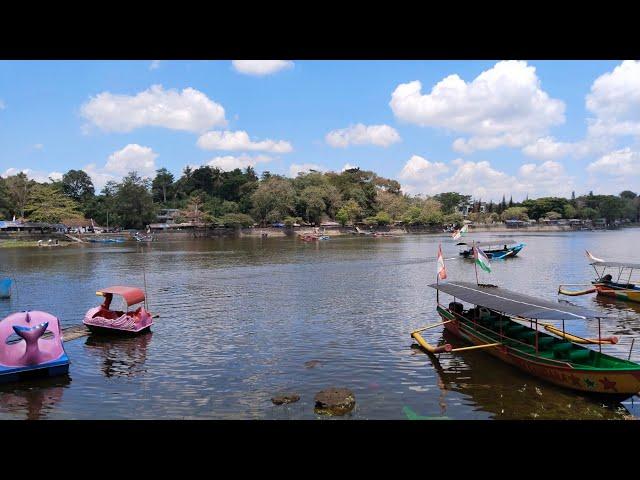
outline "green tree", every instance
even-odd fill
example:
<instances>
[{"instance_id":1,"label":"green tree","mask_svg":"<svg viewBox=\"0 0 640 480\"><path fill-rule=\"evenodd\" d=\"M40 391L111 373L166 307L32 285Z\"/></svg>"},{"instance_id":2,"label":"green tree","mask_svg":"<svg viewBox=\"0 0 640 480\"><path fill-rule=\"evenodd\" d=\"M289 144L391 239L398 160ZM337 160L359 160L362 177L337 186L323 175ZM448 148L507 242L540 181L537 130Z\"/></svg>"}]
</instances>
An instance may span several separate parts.
<instances>
[{"instance_id":1,"label":"green tree","mask_svg":"<svg viewBox=\"0 0 640 480\"><path fill-rule=\"evenodd\" d=\"M156 216L152 195L149 191L150 180L141 178L135 171L131 171L117 186L114 196L114 205L116 212L116 217L121 226L125 228L135 228L140 229L144 227L155 220Z\"/></svg>"},{"instance_id":2,"label":"green tree","mask_svg":"<svg viewBox=\"0 0 640 480\"><path fill-rule=\"evenodd\" d=\"M524 207L510 207L505 210L501 215L501 219L504 221L509 220L520 220L527 221L529 218L527 214L527 209Z\"/></svg>"},{"instance_id":3,"label":"green tree","mask_svg":"<svg viewBox=\"0 0 640 480\"><path fill-rule=\"evenodd\" d=\"M227 227L233 227L237 228L242 227L251 227L254 223L254 219L250 216L245 214L239 213L228 213L220 218L217 223L221 224Z\"/></svg>"},{"instance_id":4,"label":"green tree","mask_svg":"<svg viewBox=\"0 0 640 480\"><path fill-rule=\"evenodd\" d=\"M322 215L326 207L324 200L324 191L322 187L316 186L307 186L300 194L300 200L304 207L307 222L319 223Z\"/></svg>"},{"instance_id":5,"label":"green tree","mask_svg":"<svg viewBox=\"0 0 640 480\"><path fill-rule=\"evenodd\" d=\"M433 198L439 202L442 206L442 212L445 214L450 214L454 212L456 207L460 204L465 204L469 202L472 197L469 195L463 195L456 192L446 192L435 195Z\"/></svg>"},{"instance_id":6,"label":"green tree","mask_svg":"<svg viewBox=\"0 0 640 480\"><path fill-rule=\"evenodd\" d=\"M165 168L156 170L156 175L152 183L152 193L154 201L158 202L167 203L167 196L171 197L173 192L174 175Z\"/></svg>"},{"instance_id":7,"label":"green tree","mask_svg":"<svg viewBox=\"0 0 640 480\"><path fill-rule=\"evenodd\" d=\"M22 172L18 173L18 174L5 178L4 183L8 197L9 210L13 214L22 218L25 218L25 210L29 197L30 190L36 183L35 181L31 180Z\"/></svg>"},{"instance_id":8,"label":"green tree","mask_svg":"<svg viewBox=\"0 0 640 480\"><path fill-rule=\"evenodd\" d=\"M340 222L343 226L349 223L354 223L362 217L362 209L356 200L350 199L340 208L336 216L336 220Z\"/></svg>"},{"instance_id":9,"label":"green tree","mask_svg":"<svg viewBox=\"0 0 640 480\"><path fill-rule=\"evenodd\" d=\"M58 223L65 219L69 219L82 218L78 203L73 199L63 193L63 191L55 186L48 184L36 184L30 190L25 211L30 221L50 223Z\"/></svg>"},{"instance_id":10,"label":"green tree","mask_svg":"<svg viewBox=\"0 0 640 480\"><path fill-rule=\"evenodd\" d=\"M251 197L253 205L253 217L262 223L280 221L293 213L295 207L296 195L290 180L282 177L274 176L270 176L269 178L261 182Z\"/></svg>"},{"instance_id":11,"label":"green tree","mask_svg":"<svg viewBox=\"0 0 640 480\"><path fill-rule=\"evenodd\" d=\"M63 175L61 183L63 193L78 202L84 203L89 201L95 196L95 189L90 176L84 170L75 170L71 169Z\"/></svg>"}]
</instances>

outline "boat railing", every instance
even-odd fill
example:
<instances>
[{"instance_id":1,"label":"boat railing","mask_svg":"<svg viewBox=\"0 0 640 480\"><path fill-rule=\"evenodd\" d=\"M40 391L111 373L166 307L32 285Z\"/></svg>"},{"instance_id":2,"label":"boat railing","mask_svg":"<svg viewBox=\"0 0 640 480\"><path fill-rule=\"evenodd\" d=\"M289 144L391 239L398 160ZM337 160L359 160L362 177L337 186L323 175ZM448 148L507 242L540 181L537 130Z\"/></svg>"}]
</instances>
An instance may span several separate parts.
<instances>
[{"instance_id":1,"label":"boat railing","mask_svg":"<svg viewBox=\"0 0 640 480\"><path fill-rule=\"evenodd\" d=\"M453 311L439 303L439 306L460 319L465 323L469 323L473 324L473 328L480 329L499 335L501 343L505 339L529 348L533 346L532 345L517 339L504 335L501 331L497 331L484 326L477 322ZM548 361L564 365L571 365L564 361L545 357L545 361ZM536 349L533 356L539 357L538 352ZM539 334L539 330L535 329L535 331ZM509 349L510 345L504 345ZM531 355L525 352L520 353ZM501 318L504 315L500 314ZM511 317L506 317L512 319Z\"/></svg>"}]
</instances>

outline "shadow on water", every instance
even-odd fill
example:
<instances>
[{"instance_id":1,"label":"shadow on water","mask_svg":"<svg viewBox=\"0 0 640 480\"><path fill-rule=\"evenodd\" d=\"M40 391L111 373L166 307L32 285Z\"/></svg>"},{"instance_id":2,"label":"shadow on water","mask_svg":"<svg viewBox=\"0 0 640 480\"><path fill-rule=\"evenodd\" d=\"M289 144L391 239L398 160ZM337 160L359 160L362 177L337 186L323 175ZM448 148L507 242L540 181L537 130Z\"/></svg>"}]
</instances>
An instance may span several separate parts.
<instances>
[{"instance_id":1,"label":"shadow on water","mask_svg":"<svg viewBox=\"0 0 640 480\"><path fill-rule=\"evenodd\" d=\"M45 419L49 414L61 400L65 390L70 384L72 379L67 375L57 377L27 380L20 383L16 383L0 385L0 411L19 416L21 418L32 420Z\"/></svg>"},{"instance_id":2,"label":"shadow on water","mask_svg":"<svg viewBox=\"0 0 640 480\"><path fill-rule=\"evenodd\" d=\"M412 348L419 350L430 359L432 365L437 374L437 383L440 390L439 402L442 416L447 414L447 393L452 392L463 394L475 409L491 413L491 418L509 420L522 419L631 419L632 414L627 407L620 402L606 402L572 391L566 390L528 375L484 352L472 351L435 355L425 352L417 345L413 343ZM443 334L443 341L455 347L469 346L445 330Z\"/></svg>"},{"instance_id":3,"label":"shadow on water","mask_svg":"<svg viewBox=\"0 0 640 480\"><path fill-rule=\"evenodd\" d=\"M91 356L96 356L100 358L101 362L101 370L105 377L109 378L114 377L133 377L137 375L146 373L145 360L146 362L147 351L153 332L148 332L141 335L129 337L119 337L111 335L89 335L85 342L85 351Z\"/></svg>"}]
</instances>

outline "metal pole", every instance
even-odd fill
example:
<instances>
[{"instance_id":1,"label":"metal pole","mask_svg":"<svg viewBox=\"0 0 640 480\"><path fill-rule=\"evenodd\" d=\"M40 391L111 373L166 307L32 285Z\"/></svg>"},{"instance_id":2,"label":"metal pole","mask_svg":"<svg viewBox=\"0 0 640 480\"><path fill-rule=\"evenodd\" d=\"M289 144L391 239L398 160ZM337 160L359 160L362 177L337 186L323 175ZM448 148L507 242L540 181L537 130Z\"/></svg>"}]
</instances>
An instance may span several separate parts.
<instances>
[{"instance_id":1,"label":"metal pole","mask_svg":"<svg viewBox=\"0 0 640 480\"><path fill-rule=\"evenodd\" d=\"M632 338L632 341L628 357L628 360L630 360L633 347L634 346L635 338Z\"/></svg>"},{"instance_id":2,"label":"metal pole","mask_svg":"<svg viewBox=\"0 0 640 480\"><path fill-rule=\"evenodd\" d=\"M601 321L599 317L598 320L598 340L600 341L602 337L601 336ZM603 344L599 343L599 351L601 354L602 347L601 349L601 345Z\"/></svg>"},{"instance_id":3,"label":"metal pole","mask_svg":"<svg viewBox=\"0 0 640 480\"><path fill-rule=\"evenodd\" d=\"M474 264L476 280L477 285L479 285L476 257L477 253L475 245L475 241L476 240L472 241L472 249L474 260Z\"/></svg>"}]
</instances>

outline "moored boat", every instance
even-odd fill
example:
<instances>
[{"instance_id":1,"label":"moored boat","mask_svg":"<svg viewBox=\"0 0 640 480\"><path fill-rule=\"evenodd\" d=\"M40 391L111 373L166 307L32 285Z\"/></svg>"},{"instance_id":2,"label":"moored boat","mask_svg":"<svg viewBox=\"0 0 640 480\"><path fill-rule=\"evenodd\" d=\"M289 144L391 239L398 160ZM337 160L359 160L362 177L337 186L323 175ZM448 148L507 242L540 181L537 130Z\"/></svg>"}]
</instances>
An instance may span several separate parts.
<instances>
[{"instance_id":1,"label":"moored boat","mask_svg":"<svg viewBox=\"0 0 640 480\"><path fill-rule=\"evenodd\" d=\"M59 322L55 316L43 311L28 311L11 314L0 322L0 383L15 381L37 376L55 376L68 374L69 360L64 349Z\"/></svg>"},{"instance_id":2,"label":"moored boat","mask_svg":"<svg viewBox=\"0 0 640 480\"><path fill-rule=\"evenodd\" d=\"M594 269L596 277L591 283L589 288L578 290L569 290L563 287L572 286L577 286L582 284L563 284L559 286L558 293L569 296L577 296L592 293L597 293L597 295L625 301L640 302L640 278L633 278L634 271L640 271L640 264L636 263L623 262L605 261L593 256L587 251L587 256L594 261L590 264ZM608 268L615 274L617 273L615 280L612 274L606 272Z\"/></svg>"},{"instance_id":3,"label":"moored boat","mask_svg":"<svg viewBox=\"0 0 640 480\"><path fill-rule=\"evenodd\" d=\"M624 399L640 392L640 364L603 353L601 345L618 342L610 338L581 339L597 345L597 350L572 341L581 338L574 335L564 335L564 322L570 320L597 320L599 333L602 314L578 307L554 303L491 285L478 285L467 282L432 283L438 294L437 311L443 321L436 325L443 325L446 330L469 343L470 347L454 349L448 344L434 347L428 344L419 333L427 328L412 331L412 337L431 354L473 349L482 349L509 364L537 377L563 387L588 393L605 395L611 398ZM562 330L554 328L558 336L540 331L538 327L538 320L562 321ZM445 306L439 302L440 293L445 293L454 297L454 301ZM467 309L458 300L476 305ZM529 326L522 324L522 320L529 321Z\"/></svg>"},{"instance_id":4,"label":"moored boat","mask_svg":"<svg viewBox=\"0 0 640 480\"><path fill-rule=\"evenodd\" d=\"M83 322L92 332L105 333L136 334L148 331L153 324L152 314L143 305L132 311L128 311L128 307L145 302L145 293L139 288L123 286L113 286L96 292L96 294L104 297L104 301L100 306L92 308L86 314ZM111 310L110 307L114 295L118 295L123 299L127 309L125 311Z\"/></svg>"},{"instance_id":5,"label":"moored boat","mask_svg":"<svg viewBox=\"0 0 640 480\"><path fill-rule=\"evenodd\" d=\"M510 238L499 238L495 239L474 241L469 240L455 244L462 247L459 254L466 258L473 257L473 246L481 247L483 251L489 259L502 259L515 257L524 247L526 244L522 243Z\"/></svg>"}]
</instances>

